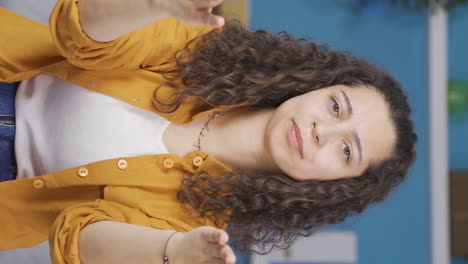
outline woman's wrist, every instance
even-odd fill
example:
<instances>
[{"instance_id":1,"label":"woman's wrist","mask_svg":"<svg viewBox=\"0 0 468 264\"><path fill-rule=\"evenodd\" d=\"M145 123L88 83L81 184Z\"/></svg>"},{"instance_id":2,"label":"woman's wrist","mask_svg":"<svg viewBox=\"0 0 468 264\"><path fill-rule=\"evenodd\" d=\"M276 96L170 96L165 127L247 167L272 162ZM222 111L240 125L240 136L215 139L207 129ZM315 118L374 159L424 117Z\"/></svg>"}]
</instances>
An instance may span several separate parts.
<instances>
[{"instance_id":1,"label":"woman's wrist","mask_svg":"<svg viewBox=\"0 0 468 264\"><path fill-rule=\"evenodd\" d=\"M184 233L179 232L175 232L168 236L167 242L166 243L165 252L163 252L163 260L165 256L166 258L167 256L168 262L170 264L177 264L179 263L178 256L177 252L180 247L181 242L184 238Z\"/></svg>"}]
</instances>

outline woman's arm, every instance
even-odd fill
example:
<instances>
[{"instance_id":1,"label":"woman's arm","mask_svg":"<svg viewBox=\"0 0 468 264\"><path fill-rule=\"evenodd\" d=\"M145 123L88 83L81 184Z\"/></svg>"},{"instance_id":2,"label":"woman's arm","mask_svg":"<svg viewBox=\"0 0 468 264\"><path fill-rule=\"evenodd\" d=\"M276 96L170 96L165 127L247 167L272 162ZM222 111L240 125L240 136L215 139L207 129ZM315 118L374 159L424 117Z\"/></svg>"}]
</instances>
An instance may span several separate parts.
<instances>
[{"instance_id":1,"label":"woman's arm","mask_svg":"<svg viewBox=\"0 0 468 264\"><path fill-rule=\"evenodd\" d=\"M107 221L101 221L89 225L82 229L79 237L80 259L83 264L108 263L118 264L121 263L128 263L143 264L147 263L156 264L163 263L164 248L168 238L174 231L162 230L117 222ZM194 264L201 263L235 263L235 255L226 243L228 239L227 234L221 230L206 226L195 229L187 233L178 233L172 236L168 244L166 253L171 264L175 264L190 263Z\"/></svg>"},{"instance_id":2,"label":"woman's arm","mask_svg":"<svg viewBox=\"0 0 468 264\"><path fill-rule=\"evenodd\" d=\"M157 15L153 15L149 12L143 12L144 7L143 0L58 0L50 18L50 31L55 49L73 65L86 70L113 70L118 69L133 70L145 68L157 72L161 66L170 61L175 53L185 47L188 42L203 34L214 29L208 25L196 26L181 22L175 19L184 15L176 15L172 17L160 20L156 23L152 23L148 26L143 26L143 19L135 19L135 13L142 12L141 17L151 15L152 18L147 20L156 19ZM165 13L171 14L185 9L178 9L168 4L183 1L193 2L202 0L159 0L172 8L170 12L161 11L160 17L164 17ZM81 16L85 16L86 29L83 29ZM126 34L130 29L143 27ZM128 17L124 9L130 9ZM162 7L161 10L169 10L169 7ZM200 11L195 13L207 14L209 10L204 13ZM212 0L219 2L223 0Z\"/></svg>"},{"instance_id":3,"label":"woman's arm","mask_svg":"<svg viewBox=\"0 0 468 264\"><path fill-rule=\"evenodd\" d=\"M106 200L97 199L97 200L74 205L66 208L59 213L51 227L49 235L49 241L52 264L82 263L86 264L105 263L129 263L136 264L152 263L156 264L163 263L163 253L165 244L170 233L169 229L184 229L177 223L179 219L186 223L185 227L189 228L200 225L203 221L192 221L191 217L173 218L162 214L160 219L152 218L142 211L122 204ZM167 254L171 264L184 264L189 263L193 264L208 263L234 263L235 257L227 243L228 237L225 231L209 226L201 226L189 232L176 234L169 240ZM177 211L182 209L173 208Z\"/></svg>"},{"instance_id":4,"label":"woman's arm","mask_svg":"<svg viewBox=\"0 0 468 264\"><path fill-rule=\"evenodd\" d=\"M126 34L134 31L164 18L173 17L190 24L202 24L217 27L224 25L224 20L220 17L211 14L211 9L222 2L224 0L80 0L78 5L80 16L80 20L84 32L91 38L100 42L106 42L114 40Z\"/></svg>"}]
</instances>

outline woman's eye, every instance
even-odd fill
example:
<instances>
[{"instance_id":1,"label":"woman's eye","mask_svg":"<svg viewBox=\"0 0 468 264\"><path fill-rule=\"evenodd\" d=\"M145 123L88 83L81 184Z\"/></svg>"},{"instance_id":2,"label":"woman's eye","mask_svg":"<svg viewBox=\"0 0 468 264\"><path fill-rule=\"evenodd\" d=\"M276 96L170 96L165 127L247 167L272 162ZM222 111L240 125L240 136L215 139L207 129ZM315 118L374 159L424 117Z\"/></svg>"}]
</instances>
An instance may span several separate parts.
<instances>
[{"instance_id":1,"label":"woman's eye","mask_svg":"<svg viewBox=\"0 0 468 264\"><path fill-rule=\"evenodd\" d=\"M347 144L345 143L343 143L342 148L343 155L345 156L347 161L350 159L351 155L351 150Z\"/></svg>"},{"instance_id":2,"label":"woman's eye","mask_svg":"<svg viewBox=\"0 0 468 264\"><path fill-rule=\"evenodd\" d=\"M336 112L336 116L339 116L340 111L340 107L336 100L334 99L332 99L332 110L335 114Z\"/></svg>"}]
</instances>

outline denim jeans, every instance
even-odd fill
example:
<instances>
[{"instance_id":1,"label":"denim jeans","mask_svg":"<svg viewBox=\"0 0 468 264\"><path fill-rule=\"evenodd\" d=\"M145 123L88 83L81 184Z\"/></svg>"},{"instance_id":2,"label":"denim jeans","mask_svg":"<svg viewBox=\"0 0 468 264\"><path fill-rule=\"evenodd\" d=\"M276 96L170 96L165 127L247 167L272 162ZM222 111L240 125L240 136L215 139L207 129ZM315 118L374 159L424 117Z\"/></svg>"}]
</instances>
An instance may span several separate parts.
<instances>
[{"instance_id":1,"label":"denim jeans","mask_svg":"<svg viewBox=\"0 0 468 264\"><path fill-rule=\"evenodd\" d=\"M0 83L0 182L4 181L13 180L16 178L16 164L14 148L15 130L15 97L17 88L19 83Z\"/></svg>"}]
</instances>

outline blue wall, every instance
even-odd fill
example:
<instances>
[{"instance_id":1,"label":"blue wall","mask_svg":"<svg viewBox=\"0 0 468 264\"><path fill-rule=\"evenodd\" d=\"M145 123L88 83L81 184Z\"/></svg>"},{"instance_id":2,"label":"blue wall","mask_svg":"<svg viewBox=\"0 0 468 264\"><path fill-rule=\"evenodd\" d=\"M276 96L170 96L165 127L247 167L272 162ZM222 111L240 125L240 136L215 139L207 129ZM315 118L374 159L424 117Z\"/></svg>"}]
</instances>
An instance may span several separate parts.
<instances>
[{"instance_id":1,"label":"blue wall","mask_svg":"<svg viewBox=\"0 0 468 264\"><path fill-rule=\"evenodd\" d=\"M357 12L349 8L349 1L331 0L324 1L312 0L290 0L286 1L268 0L253 0L251 4L251 24L253 28L264 28L277 32L285 30L301 37L307 37L319 43L329 43L332 47L342 50L347 50L378 63L390 72L399 80L406 90L414 110L414 118L419 139L417 147L418 160L407 180L391 196L384 204L373 207L361 216L351 220L337 228L356 231L359 237L359 264L401 264L430 263L430 220L428 154L428 128L427 23L427 14L423 12L412 12L383 5L375 5Z\"/></svg>"},{"instance_id":2,"label":"blue wall","mask_svg":"<svg viewBox=\"0 0 468 264\"><path fill-rule=\"evenodd\" d=\"M468 83L468 68L467 64L468 58L468 3L462 7L458 8L450 14L449 21L449 78L454 79L463 80ZM449 120L449 150L450 170L468 170L468 113L460 114L450 115Z\"/></svg>"}]
</instances>

